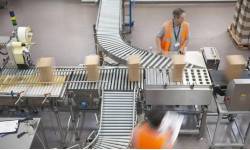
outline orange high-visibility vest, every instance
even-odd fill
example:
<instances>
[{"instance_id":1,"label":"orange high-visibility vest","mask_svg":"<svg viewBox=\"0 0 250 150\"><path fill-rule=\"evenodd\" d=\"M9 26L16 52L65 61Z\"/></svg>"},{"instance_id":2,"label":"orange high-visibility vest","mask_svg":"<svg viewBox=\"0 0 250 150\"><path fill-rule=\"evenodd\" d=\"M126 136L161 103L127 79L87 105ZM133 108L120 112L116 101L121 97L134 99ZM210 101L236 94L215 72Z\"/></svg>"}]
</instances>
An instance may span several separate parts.
<instances>
[{"instance_id":1,"label":"orange high-visibility vest","mask_svg":"<svg viewBox=\"0 0 250 150\"><path fill-rule=\"evenodd\" d=\"M142 125L137 126L133 131L133 148L136 149L156 149L167 148L171 148L173 145L173 143L165 143L168 139L169 135L170 137L170 132L164 133L163 135L159 135L159 131L158 133L157 129L152 129L147 122Z\"/></svg>"},{"instance_id":2,"label":"orange high-visibility vest","mask_svg":"<svg viewBox=\"0 0 250 150\"><path fill-rule=\"evenodd\" d=\"M165 51L169 51L171 39L171 29L172 25L171 23L173 22L169 21L167 23L166 21L163 25L164 29L164 34L162 38L161 39L161 48ZM186 37L188 33L188 25L187 23L183 21L182 24L182 28L180 38L180 47L182 47L184 43ZM168 26L168 31L167 29Z\"/></svg>"}]
</instances>

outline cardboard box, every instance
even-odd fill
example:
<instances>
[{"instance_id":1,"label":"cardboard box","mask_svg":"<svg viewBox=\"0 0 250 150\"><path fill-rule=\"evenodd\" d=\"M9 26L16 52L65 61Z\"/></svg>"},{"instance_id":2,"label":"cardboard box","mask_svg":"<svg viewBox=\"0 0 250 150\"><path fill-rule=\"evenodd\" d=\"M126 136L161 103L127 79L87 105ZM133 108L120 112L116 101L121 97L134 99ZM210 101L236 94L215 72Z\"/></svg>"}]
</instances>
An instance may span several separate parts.
<instances>
[{"instance_id":1,"label":"cardboard box","mask_svg":"<svg viewBox=\"0 0 250 150\"><path fill-rule=\"evenodd\" d=\"M43 82L52 82L53 76L53 68L55 65L55 61L53 57L45 57L43 58L39 58L37 61L37 62L36 66L39 71L40 75L40 81Z\"/></svg>"},{"instance_id":2,"label":"cardboard box","mask_svg":"<svg viewBox=\"0 0 250 150\"><path fill-rule=\"evenodd\" d=\"M99 56L97 55L88 55L90 56L86 56L85 59L85 65L87 69L87 80L90 81L98 81L99 79L100 71L99 60Z\"/></svg>"},{"instance_id":3,"label":"cardboard box","mask_svg":"<svg viewBox=\"0 0 250 150\"><path fill-rule=\"evenodd\" d=\"M244 66L246 62L245 58L241 55L228 55L226 58L225 70L225 74L227 81L232 81L230 80L235 79L239 78L243 70Z\"/></svg>"},{"instance_id":4,"label":"cardboard box","mask_svg":"<svg viewBox=\"0 0 250 150\"><path fill-rule=\"evenodd\" d=\"M172 81L177 82L181 82L183 78L183 70L185 69L173 69L172 72Z\"/></svg>"},{"instance_id":5,"label":"cardboard box","mask_svg":"<svg viewBox=\"0 0 250 150\"><path fill-rule=\"evenodd\" d=\"M173 63L172 76L172 80L176 82L180 82L182 81L183 71L186 64L185 60L185 56L183 55L173 55L172 57Z\"/></svg>"},{"instance_id":6,"label":"cardboard box","mask_svg":"<svg viewBox=\"0 0 250 150\"><path fill-rule=\"evenodd\" d=\"M129 81L140 81L140 57L137 55L131 55L127 57L129 58L127 60L128 72L128 77Z\"/></svg>"},{"instance_id":7,"label":"cardboard box","mask_svg":"<svg viewBox=\"0 0 250 150\"><path fill-rule=\"evenodd\" d=\"M173 68L184 68L186 64L185 60L185 56L183 55L172 55L172 57L171 57L173 61Z\"/></svg>"}]
</instances>

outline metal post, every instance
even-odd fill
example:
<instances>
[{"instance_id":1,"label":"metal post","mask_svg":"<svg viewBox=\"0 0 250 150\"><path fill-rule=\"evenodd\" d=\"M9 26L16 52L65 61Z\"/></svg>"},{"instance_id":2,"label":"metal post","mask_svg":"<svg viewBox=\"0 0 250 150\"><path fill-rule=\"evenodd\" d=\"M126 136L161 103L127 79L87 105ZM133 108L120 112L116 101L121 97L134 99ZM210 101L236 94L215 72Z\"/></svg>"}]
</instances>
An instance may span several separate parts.
<instances>
[{"instance_id":1,"label":"metal post","mask_svg":"<svg viewBox=\"0 0 250 150\"><path fill-rule=\"evenodd\" d=\"M217 122L214 134L212 141L211 148L214 148L215 147L215 143L218 132L218 129L222 118L222 114L220 113L219 113Z\"/></svg>"},{"instance_id":2,"label":"metal post","mask_svg":"<svg viewBox=\"0 0 250 150\"><path fill-rule=\"evenodd\" d=\"M66 143L62 128L62 127L59 115L57 106L55 104L54 108L54 112L57 122L58 125L61 138L62 138L63 146L66 147Z\"/></svg>"},{"instance_id":3,"label":"metal post","mask_svg":"<svg viewBox=\"0 0 250 150\"><path fill-rule=\"evenodd\" d=\"M99 55L100 59L99 62L100 60L100 65L102 66L104 58L103 57L103 53L101 52L99 47L98 44L97 35L96 37L97 34L96 29L96 25L93 25L94 39L95 44L96 54Z\"/></svg>"},{"instance_id":4,"label":"metal post","mask_svg":"<svg viewBox=\"0 0 250 150\"><path fill-rule=\"evenodd\" d=\"M199 133L198 140L201 141L203 140L204 132L206 125L206 121L208 109L207 106L202 106L202 111L203 109L202 113L202 117L200 125Z\"/></svg>"},{"instance_id":5,"label":"metal post","mask_svg":"<svg viewBox=\"0 0 250 150\"><path fill-rule=\"evenodd\" d=\"M45 148L48 149L49 149L49 148L45 134L42 122L41 118L40 121L40 126L42 127L40 127L42 131L41 130L43 138L45 142Z\"/></svg>"},{"instance_id":6,"label":"metal post","mask_svg":"<svg viewBox=\"0 0 250 150\"><path fill-rule=\"evenodd\" d=\"M77 131L76 125L76 121L73 109L72 102L72 98L69 98L69 104L71 117L72 119L71 118L74 129L75 135L75 140L79 140L79 135Z\"/></svg>"},{"instance_id":7,"label":"metal post","mask_svg":"<svg viewBox=\"0 0 250 150\"><path fill-rule=\"evenodd\" d=\"M123 32L121 33L125 33L125 6L124 2L125 4L124 0L122 2L122 22L123 20L122 26L122 30Z\"/></svg>"},{"instance_id":8,"label":"metal post","mask_svg":"<svg viewBox=\"0 0 250 150\"><path fill-rule=\"evenodd\" d=\"M244 142L243 140L244 143L244 145L248 134L248 133L250 129L250 121L249 123L244 137Z\"/></svg>"},{"instance_id":9,"label":"metal post","mask_svg":"<svg viewBox=\"0 0 250 150\"><path fill-rule=\"evenodd\" d=\"M130 0L129 4L130 2L129 7L129 18L130 16L129 20L130 19L129 25L130 27L130 32L131 34L132 26L132 0Z\"/></svg>"}]
</instances>

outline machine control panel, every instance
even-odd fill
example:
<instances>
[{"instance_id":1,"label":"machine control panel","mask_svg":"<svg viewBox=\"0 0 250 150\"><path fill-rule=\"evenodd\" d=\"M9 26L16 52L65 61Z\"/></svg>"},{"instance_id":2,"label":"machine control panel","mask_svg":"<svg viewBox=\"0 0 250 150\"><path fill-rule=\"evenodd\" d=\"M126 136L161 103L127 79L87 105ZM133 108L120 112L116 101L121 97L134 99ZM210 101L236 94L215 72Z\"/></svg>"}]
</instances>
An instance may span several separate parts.
<instances>
[{"instance_id":1,"label":"machine control panel","mask_svg":"<svg viewBox=\"0 0 250 150\"><path fill-rule=\"evenodd\" d=\"M216 48L214 47L204 47L203 49L202 47L203 53L202 51L203 55L207 68L208 69L218 70L219 65L220 61L220 58Z\"/></svg>"}]
</instances>

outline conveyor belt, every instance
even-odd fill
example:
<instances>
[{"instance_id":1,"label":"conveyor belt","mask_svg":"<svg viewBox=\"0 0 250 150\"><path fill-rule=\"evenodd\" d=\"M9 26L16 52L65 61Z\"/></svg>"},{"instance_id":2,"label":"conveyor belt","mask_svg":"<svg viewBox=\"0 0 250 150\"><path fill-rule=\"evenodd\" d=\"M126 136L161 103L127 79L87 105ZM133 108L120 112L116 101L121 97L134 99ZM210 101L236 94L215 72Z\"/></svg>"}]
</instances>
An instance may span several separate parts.
<instances>
[{"instance_id":1,"label":"conveyor belt","mask_svg":"<svg viewBox=\"0 0 250 150\"><path fill-rule=\"evenodd\" d=\"M94 142L93 148L96 149L125 149L128 147L129 143L130 135L135 123L135 114L136 116L135 107L135 92L120 92L108 91L104 91L103 96L102 106L100 120L100 125L99 129L98 134L91 144L89 146L93 144Z\"/></svg>"},{"instance_id":2,"label":"conveyor belt","mask_svg":"<svg viewBox=\"0 0 250 150\"><path fill-rule=\"evenodd\" d=\"M106 82L95 82L75 83L70 83L68 87L69 90L79 90L77 89L86 90L96 90L100 88L101 89L115 91L132 91L136 88L140 88L143 89L143 74L144 70L143 69L139 70L141 71L141 81L129 81L128 78L128 69L124 67L115 68L113 67L104 67L106 68L101 68L100 73L100 81L108 81ZM74 69L77 71L73 71L70 81L87 81L87 74L86 70L80 69L81 70Z\"/></svg>"},{"instance_id":3,"label":"conveyor belt","mask_svg":"<svg viewBox=\"0 0 250 150\"><path fill-rule=\"evenodd\" d=\"M51 93L50 97L63 97L66 86L61 82L65 82L67 80L67 76L71 73L66 71L70 69L64 68L60 69L56 69L55 72L54 76L52 80L53 84L43 84L39 83L40 79L38 75L38 71L35 69L24 70L20 70L16 68L12 68L14 69L6 69L2 70L0 78L0 95L2 96L6 95L7 96L11 94L11 92L16 93L24 92L23 96L26 97L44 97L44 94L49 93Z\"/></svg>"},{"instance_id":4,"label":"conveyor belt","mask_svg":"<svg viewBox=\"0 0 250 150\"><path fill-rule=\"evenodd\" d=\"M97 22L97 38L98 42L103 49L103 50L108 56L116 61L126 65L127 61L127 57L130 55L135 54L140 56L141 61L140 63L142 67L147 68L168 68L172 65L172 60L170 58L150 52L149 51L138 48L135 47L129 44L126 40L121 37L120 32L121 31L122 31L121 25L122 27L122 12L121 14L122 8L121 10L122 4L122 0L101 0L100 5L99 12ZM191 64L187 64L185 68L193 68L197 66Z\"/></svg>"}]
</instances>

